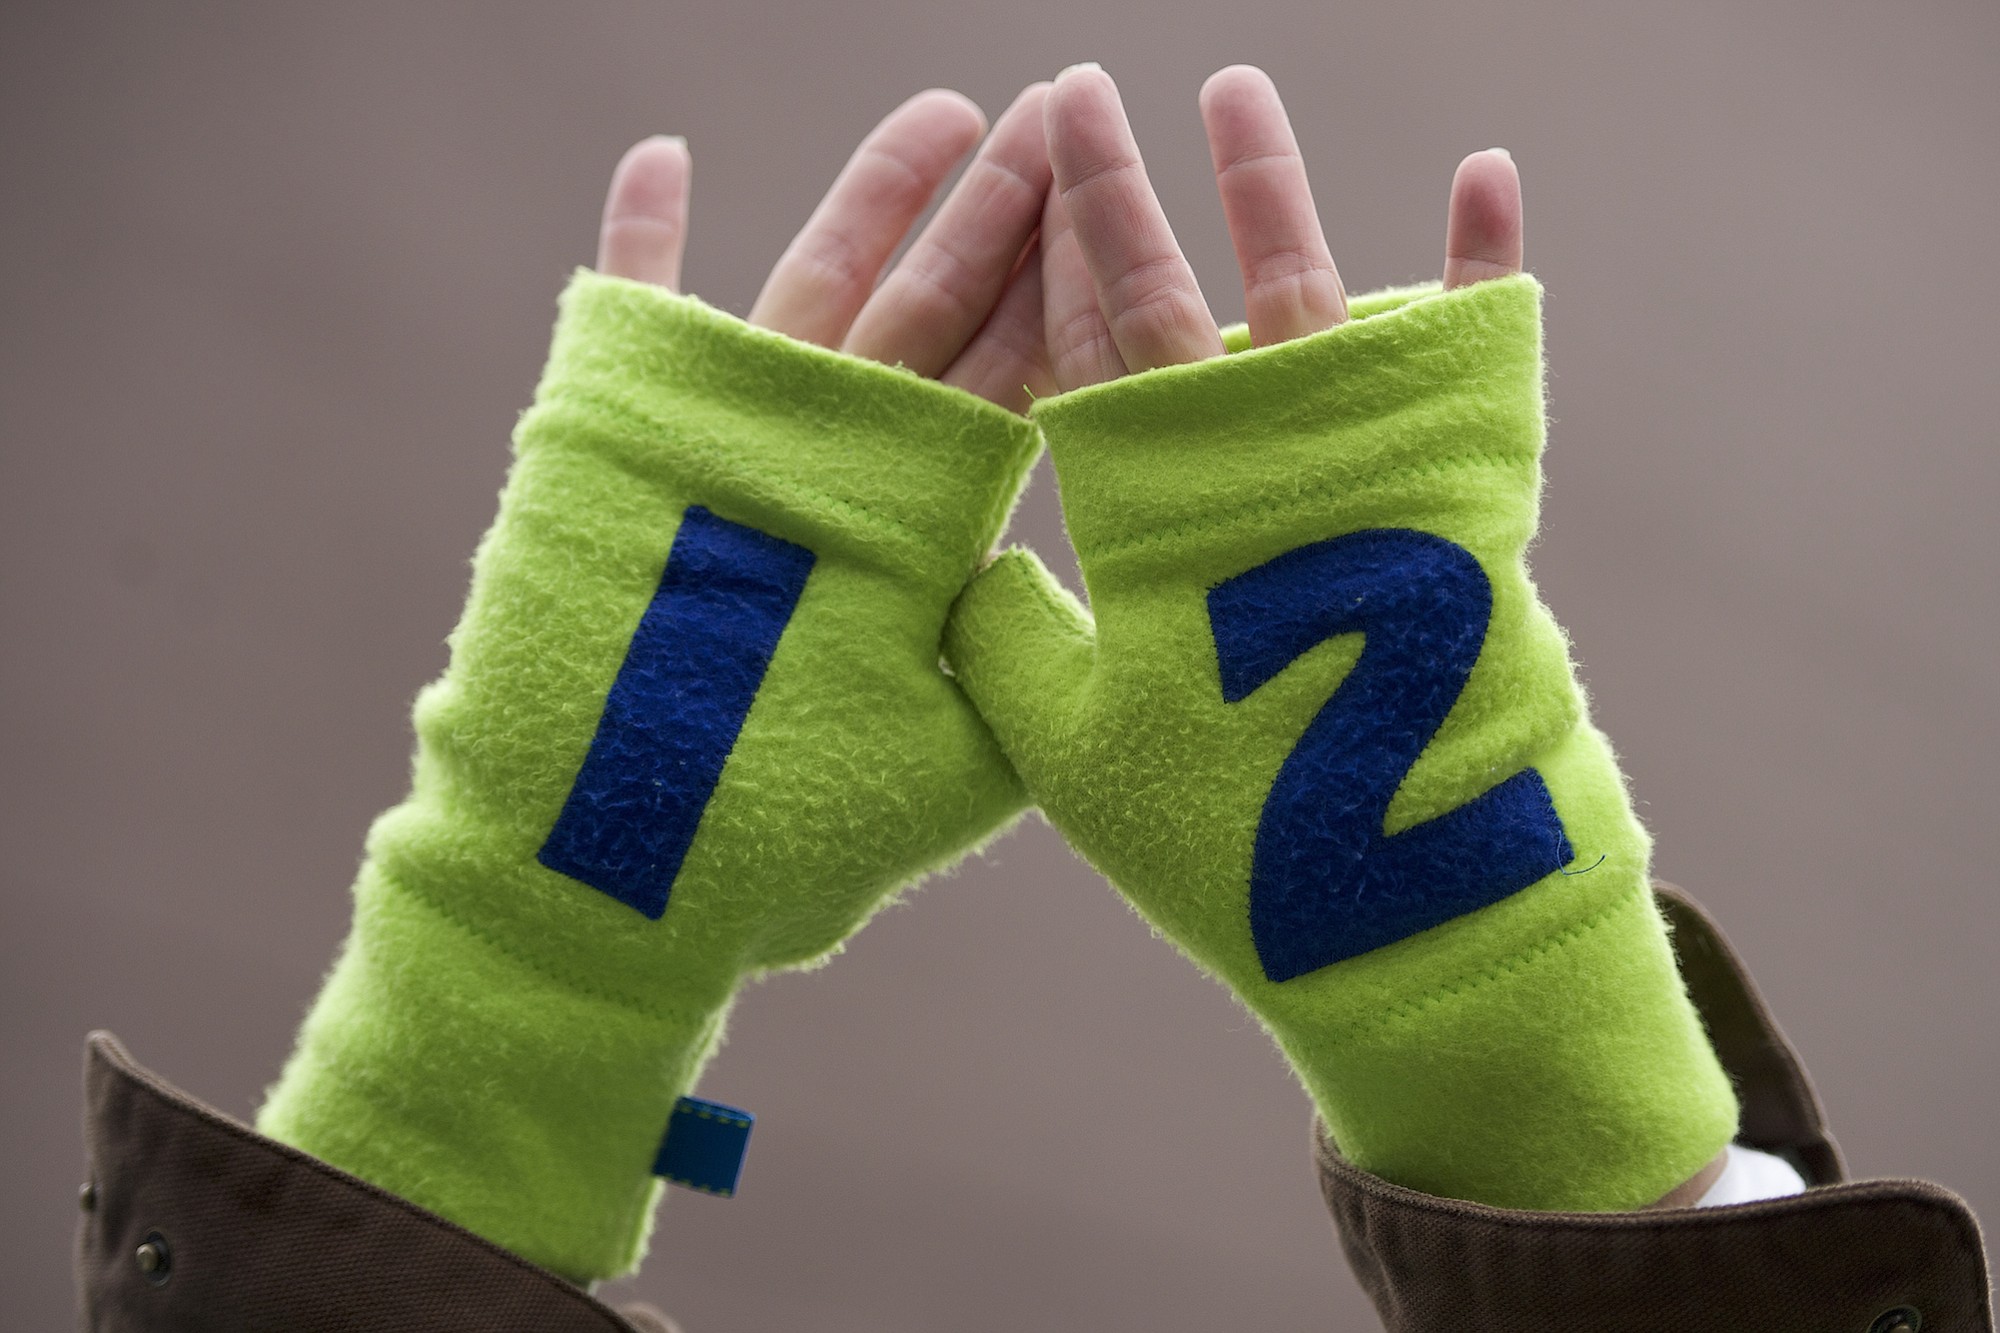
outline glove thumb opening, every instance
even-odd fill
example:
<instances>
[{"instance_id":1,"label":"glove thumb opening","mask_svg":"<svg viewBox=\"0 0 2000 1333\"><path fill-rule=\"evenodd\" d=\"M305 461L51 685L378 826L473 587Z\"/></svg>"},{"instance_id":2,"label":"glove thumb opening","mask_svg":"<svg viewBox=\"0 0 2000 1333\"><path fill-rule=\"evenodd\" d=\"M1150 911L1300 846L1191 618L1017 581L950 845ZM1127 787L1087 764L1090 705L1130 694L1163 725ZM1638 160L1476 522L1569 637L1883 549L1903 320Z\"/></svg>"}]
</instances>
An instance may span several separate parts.
<instances>
[{"instance_id":1,"label":"glove thumb opening","mask_svg":"<svg viewBox=\"0 0 2000 1333\"><path fill-rule=\"evenodd\" d=\"M1095 628L1088 612L1031 551L1015 546L1003 551L968 583L952 609L944 637L944 659L1009 756L1019 766L1044 739L1061 734L1079 702L1095 656Z\"/></svg>"}]
</instances>

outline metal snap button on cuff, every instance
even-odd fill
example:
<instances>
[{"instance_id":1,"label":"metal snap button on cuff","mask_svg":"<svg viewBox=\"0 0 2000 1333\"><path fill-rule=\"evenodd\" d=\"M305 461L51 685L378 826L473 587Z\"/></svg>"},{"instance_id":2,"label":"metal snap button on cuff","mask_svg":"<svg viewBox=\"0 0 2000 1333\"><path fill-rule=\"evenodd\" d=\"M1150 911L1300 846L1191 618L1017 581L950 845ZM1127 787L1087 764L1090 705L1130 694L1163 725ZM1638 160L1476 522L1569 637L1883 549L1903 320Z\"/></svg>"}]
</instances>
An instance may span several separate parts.
<instances>
[{"instance_id":1,"label":"metal snap button on cuff","mask_svg":"<svg viewBox=\"0 0 2000 1333\"><path fill-rule=\"evenodd\" d=\"M167 1283L171 1270L171 1252L164 1237L157 1231L148 1234L135 1252L135 1258L138 1269L152 1285L159 1286Z\"/></svg>"},{"instance_id":2,"label":"metal snap button on cuff","mask_svg":"<svg viewBox=\"0 0 2000 1333\"><path fill-rule=\"evenodd\" d=\"M1905 1306L1892 1309L1878 1316L1870 1327L1869 1333L1920 1333L1923 1322L1920 1312L1914 1308Z\"/></svg>"},{"instance_id":3,"label":"metal snap button on cuff","mask_svg":"<svg viewBox=\"0 0 2000 1333\"><path fill-rule=\"evenodd\" d=\"M97 1203L97 1191L94 1182L87 1181L79 1189L79 1205L81 1210L85 1212L94 1211Z\"/></svg>"}]
</instances>

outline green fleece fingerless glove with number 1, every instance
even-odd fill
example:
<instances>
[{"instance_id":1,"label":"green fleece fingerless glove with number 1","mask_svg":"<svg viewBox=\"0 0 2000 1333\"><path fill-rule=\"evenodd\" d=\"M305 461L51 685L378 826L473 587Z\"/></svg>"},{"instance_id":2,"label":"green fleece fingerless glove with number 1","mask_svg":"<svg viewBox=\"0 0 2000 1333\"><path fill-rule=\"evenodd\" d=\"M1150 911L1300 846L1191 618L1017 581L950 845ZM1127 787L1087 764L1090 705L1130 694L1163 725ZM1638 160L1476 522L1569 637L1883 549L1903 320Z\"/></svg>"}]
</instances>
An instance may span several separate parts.
<instances>
[{"instance_id":1,"label":"green fleece fingerless glove with number 1","mask_svg":"<svg viewBox=\"0 0 2000 1333\"><path fill-rule=\"evenodd\" d=\"M1040 444L1029 422L954 389L752 328L693 299L586 273L569 286L537 402L522 420L498 518L481 545L447 673L418 698L413 792L372 828L349 938L260 1117L260 1128L577 1280L617 1274L637 1263L658 1188L652 1170L674 1107L718 1042L729 1002L745 976L822 959L903 884L953 861L1019 811L1024 795L989 731L939 664L943 624L955 596L992 545Z\"/></svg>"},{"instance_id":2,"label":"green fleece fingerless glove with number 1","mask_svg":"<svg viewBox=\"0 0 2000 1333\"><path fill-rule=\"evenodd\" d=\"M1091 602L1087 615L1026 552L1001 556L962 595L947 636L947 657L1051 822L1166 936L1233 989L1282 1045L1348 1158L1398 1183L1436 1194L1519 1208L1605 1210L1643 1206L1690 1178L1731 1139L1735 1098L1685 994L1648 886L1648 846L1605 738L1590 725L1561 631L1535 595L1523 558L1536 527L1543 428L1538 284L1524 275L1449 292L1411 290L1356 302L1352 322L1310 338L1087 388L1037 405Z\"/></svg>"}]
</instances>

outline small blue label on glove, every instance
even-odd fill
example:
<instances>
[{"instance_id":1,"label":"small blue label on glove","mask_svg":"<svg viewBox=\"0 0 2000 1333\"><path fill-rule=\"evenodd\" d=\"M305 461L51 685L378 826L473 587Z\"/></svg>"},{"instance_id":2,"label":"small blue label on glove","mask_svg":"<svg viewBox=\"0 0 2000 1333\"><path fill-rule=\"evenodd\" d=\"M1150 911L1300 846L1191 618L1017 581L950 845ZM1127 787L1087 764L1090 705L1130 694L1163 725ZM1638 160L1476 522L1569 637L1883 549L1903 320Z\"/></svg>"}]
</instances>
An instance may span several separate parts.
<instances>
[{"instance_id":1,"label":"small blue label on glove","mask_svg":"<svg viewBox=\"0 0 2000 1333\"><path fill-rule=\"evenodd\" d=\"M752 1113L732 1106L684 1096L677 1100L652 1171L673 1184L721 1197L732 1197L736 1189L755 1117Z\"/></svg>"}]
</instances>

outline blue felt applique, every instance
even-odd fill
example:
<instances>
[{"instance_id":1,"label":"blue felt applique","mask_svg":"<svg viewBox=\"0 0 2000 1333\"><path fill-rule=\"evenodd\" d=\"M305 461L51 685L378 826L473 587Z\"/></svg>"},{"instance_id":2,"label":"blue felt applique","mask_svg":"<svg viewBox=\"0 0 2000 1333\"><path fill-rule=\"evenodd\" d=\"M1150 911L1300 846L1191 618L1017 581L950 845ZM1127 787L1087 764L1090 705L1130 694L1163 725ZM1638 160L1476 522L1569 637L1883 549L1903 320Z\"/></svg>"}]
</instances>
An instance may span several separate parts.
<instances>
[{"instance_id":1,"label":"blue felt applique","mask_svg":"<svg viewBox=\"0 0 2000 1333\"><path fill-rule=\"evenodd\" d=\"M1365 637L1360 658L1283 763L1261 813L1254 846L1249 902L1252 937L1267 978L1284 981L1388 944L1505 898L1567 865L1574 855L1543 778L1533 768L1519 771L1464 805L1391 836L1383 832L1388 805L1462 692L1484 641L1492 603L1491 585L1475 556L1439 536L1410 529L1367 530L1298 548L1212 588L1207 601L1226 701L1247 697L1310 648L1334 635L1361 632Z\"/></svg>"},{"instance_id":2,"label":"blue felt applique","mask_svg":"<svg viewBox=\"0 0 2000 1333\"><path fill-rule=\"evenodd\" d=\"M807 549L692 506L685 511L657 590L641 619L608 695L594 739L538 859L543 865L601 891L655 920L664 913L674 880L816 558Z\"/></svg>"},{"instance_id":3,"label":"blue felt applique","mask_svg":"<svg viewBox=\"0 0 2000 1333\"><path fill-rule=\"evenodd\" d=\"M750 1112L720 1103L683 1096L677 1100L653 1167L654 1174L676 1185L728 1198L735 1194L755 1117Z\"/></svg>"}]
</instances>

